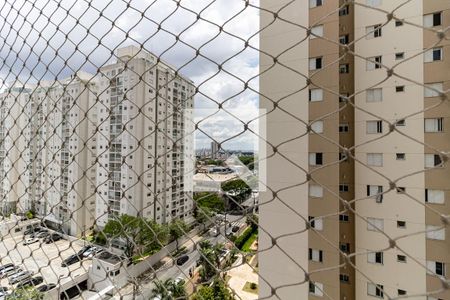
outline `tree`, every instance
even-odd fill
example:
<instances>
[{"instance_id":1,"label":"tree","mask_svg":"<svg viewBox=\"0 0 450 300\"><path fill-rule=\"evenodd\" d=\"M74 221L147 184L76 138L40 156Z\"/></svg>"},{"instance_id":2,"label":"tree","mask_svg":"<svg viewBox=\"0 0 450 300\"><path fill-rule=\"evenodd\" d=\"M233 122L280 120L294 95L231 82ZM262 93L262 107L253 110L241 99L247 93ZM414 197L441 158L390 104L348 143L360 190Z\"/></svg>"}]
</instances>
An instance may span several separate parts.
<instances>
[{"instance_id":1,"label":"tree","mask_svg":"<svg viewBox=\"0 0 450 300\"><path fill-rule=\"evenodd\" d=\"M40 300L44 298L44 294L31 287L27 287L29 288L18 288L13 291L7 298L9 300Z\"/></svg>"},{"instance_id":2,"label":"tree","mask_svg":"<svg viewBox=\"0 0 450 300\"><path fill-rule=\"evenodd\" d=\"M177 241L176 242L176 248L178 251L178 246L179 238L183 236L187 233L188 229L188 227L183 221L179 219L176 219L172 221L169 226L169 233L171 240Z\"/></svg>"},{"instance_id":3,"label":"tree","mask_svg":"<svg viewBox=\"0 0 450 300\"><path fill-rule=\"evenodd\" d=\"M246 166L247 166L249 170L254 170L254 156L238 156L239 160Z\"/></svg>"},{"instance_id":4,"label":"tree","mask_svg":"<svg viewBox=\"0 0 450 300\"><path fill-rule=\"evenodd\" d=\"M200 207L196 206L194 210L194 217L198 224L203 224L205 228L205 223L211 219L214 215L214 212L210 209L207 207Z\"/></svg>"},{"instance_id":5,"label":"tree","mask_svg":"<svg viewBox=\"0 0 450 300\"><path fill-rule=\"evenodd\" d=\"M252 191L250 187L241 179L236 179L234 180L228 181L223 183L221 188L225 193L230 200L231 197L230 207L233 208L237 207L237 204L241 203L245 200L250 196Z\"/></svg>"},{"instance_id":6,"label":"tree","mask_svg":"<svg viewBox=\"0 0 450 300\"><path fill-rule=\"evenodd\" d=\"M142 219L137 217L126 215L125 214L114 220L109 220L105 226L102 232L105 237L110 240L115 239L122 239L125 243L125 255L128 257L132 257L135 251L135 247L137 243L141 241L141 237L138 235L141 233L142 225Z\"/></svg>"},{"instance_id":7,"label":"tree","mask_svg":"<svg viewBox=\"0 0 450 300\"><path fill-rule=\"evenodd\" d=\"M215 245L214 245L208 240L204 240L199 243L200 250L199 248L200 256L200 276L203 282L207 281L214 276L218 274L216 270L220 268L221 261L220 260L221 256L220 256L224 249L224 245L220 243Z\"/></svg>"},{"instance_id":8,"label":"tree","mask_svg":"<svg viewBox=\"0 0 450 300\"><path fill-rule=\"evenodd\" d=\"M217 193L207 192L198 192L200 193L195 193L193 198L196 202L196 205L203 208L207 208L213 211L218 212L223 212L225 208L225 204L223 200Z\"/></svg>"},{"instance_id":9,"label":"tree","mask_svg":"<svg viewBox=\"0 0 450 300\"><path fill-rule=\"evenodd\" d=\"M223 281L217 278L213 281L213 282L211 286L203 286L193 295L192 299L195 300L215 300L219 299L224 300L233 300L234 298L223 282Z\"/></svg>"},{"instance_id":10,"label":"tree","mask_svg":"<svg viewBox=\"0 0 450 300\"><path fill-rule=\"evenodd\" d=\"M176 282L172 279L169 278L164 281L158 280L154 281L155 286L152 290L153 295L158 297L162 300L172 300L176 299L178 300L187 299L187 294L184 286L186 282L183 280Z\"/></svg>"}]
</instances>

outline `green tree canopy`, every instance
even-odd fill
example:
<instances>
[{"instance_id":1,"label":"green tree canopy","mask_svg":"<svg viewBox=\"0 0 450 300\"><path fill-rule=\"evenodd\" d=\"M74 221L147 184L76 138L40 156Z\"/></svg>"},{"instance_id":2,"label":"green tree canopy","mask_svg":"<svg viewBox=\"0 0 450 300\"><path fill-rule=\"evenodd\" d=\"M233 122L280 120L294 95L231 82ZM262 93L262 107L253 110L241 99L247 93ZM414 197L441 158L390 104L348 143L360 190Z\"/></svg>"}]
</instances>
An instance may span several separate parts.
<instances>
[{"instance_id":1,"label":"green tree canopy","mask_svg":"<svg viewBox=\"0 0 450 300\"><path fill-rule=\"evenodd\" d=\"M211 286L204 286L200 287L196 294L194 294L192 299L195 300L219 300L217 299L226 300L233 300L234 298L223 282L222 280L216 278Z\"/></svg>"},{"instance_id":2,"label":"green tree canopy","mask_svg":"<svg viewBox=\"0 0 450 300\"><path fill-rule=\"evenodd\" d=\"M209 192L200 192L194 194L194 199L199 207L206 208L207 208L212 211L219 212L223 212L225 208L225 204L223 200L217 193Z\"/></svg>"}]
</instances>

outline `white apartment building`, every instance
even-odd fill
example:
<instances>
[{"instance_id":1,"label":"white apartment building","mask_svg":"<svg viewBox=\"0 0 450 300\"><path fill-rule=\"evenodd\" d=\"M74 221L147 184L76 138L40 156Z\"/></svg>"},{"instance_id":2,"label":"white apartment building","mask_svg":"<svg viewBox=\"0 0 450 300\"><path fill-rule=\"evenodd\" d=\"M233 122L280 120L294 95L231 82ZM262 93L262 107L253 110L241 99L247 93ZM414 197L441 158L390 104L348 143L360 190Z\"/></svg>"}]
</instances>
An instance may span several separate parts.
<instances>
[{"instance_id":1,"label":"white apartment building","mask_svg":"<svg viewBox=\"0 0 450 300\"><path fill-rule=\"evenodd\" d=\"M111 217L122 214L137 215L163 223L168 222L174 218L190 219L193 206L192 197L184 193L185 169L186 158L194 160L193 143L183 138L187 124L186 119L192 115L194 87L192 82L176 73L172 67L159 61L157 57L134 46L118 49L116 62L102 67L99 82L99 104L97 111L98 131L96 149L98 155L96 209L96 224L100 227L104 226Z\"/></svg>"},{"instance_id":2,"label":"white apartment building","mask_svg":"<svg viewBox=\"0 0 450 300\"><path fill-rule=\"evenodd\" d=\"M15 82L0 95L0 176L1 180L0 191L1 206L0 208L1 214L8 215L11 213L30 210L32 204L29 197L29 189L27 189L30 179L27 169L28 161L30 154L28 145L30 142L30 128L27 126L31 111L31 105L29 100L30 86Z\"/></svg>"},{"instance_id":3,"label":"white apartment building","mask_svg":"<svg viewBox=\"0 0 450 300\"><path fill-rule=\"evenodd\" d=\"M96 138L96 83L92 75L83 72L79 72L64 80L42 84L36 88L32 95L32 117L29 125L32 129L32 137L30 147L31 156L29 162L31 166L30 175L32 179L30 186L32 191L31 198L34 203L34 210L38 216L43 218L50 227L61 229L71 235L79 236L85 231L90 229L95 224L95 162L96 154L95 150Z\"/></svg>"}]
</instances>

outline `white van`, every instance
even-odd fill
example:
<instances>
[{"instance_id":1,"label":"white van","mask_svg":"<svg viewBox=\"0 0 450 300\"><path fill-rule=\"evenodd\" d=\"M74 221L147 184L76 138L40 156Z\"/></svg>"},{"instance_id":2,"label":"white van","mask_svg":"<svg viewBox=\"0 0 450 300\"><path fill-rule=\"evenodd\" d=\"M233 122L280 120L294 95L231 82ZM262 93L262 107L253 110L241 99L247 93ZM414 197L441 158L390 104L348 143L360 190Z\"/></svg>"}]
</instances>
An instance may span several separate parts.
<instances>
[{"instance_id":1,"label":"white van","mask_svg":"<svg viewBox=\"0 0 450 300\"><path fill-rule=\"evenodd\" d=\"M217 237L219 234L219 230L216 228L211 228L209 231L210 236L215 237Z\"/></svg>"}]
</instances>

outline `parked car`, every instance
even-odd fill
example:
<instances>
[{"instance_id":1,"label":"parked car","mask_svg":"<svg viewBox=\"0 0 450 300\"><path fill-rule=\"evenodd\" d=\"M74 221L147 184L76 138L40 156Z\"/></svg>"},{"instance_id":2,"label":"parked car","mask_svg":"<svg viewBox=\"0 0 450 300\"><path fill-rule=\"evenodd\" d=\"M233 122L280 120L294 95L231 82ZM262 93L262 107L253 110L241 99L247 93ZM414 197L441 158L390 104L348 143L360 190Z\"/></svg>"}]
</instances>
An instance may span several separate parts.
<instances>
[{"instance_id":1,"label":"parked car","mask_svg":"<svg viewBox=\"0 0 450 300\"><path fill-rule=\"evenodd\" d=\"M94 246L87 250L82 254L83 258L91 258L102 251L104 250L102 249Z\"/></svg>"},{"instance_id":2,"label":"parked car","mask_svg":"<svg viewBox=\"0 0 450 300\"><path fill-rule=\"evenodd\" d=\"M24 280L32 277L34 273L31 271L21 271L23 272L19 272L8 277L9 282L12 286L12 284L16 284Z\"/></svg>"},{"instance_id":3,"label":"parked car","mask_svg":"<svg viewBox=\"0 0 450 300\"><path fill-rule=\"evenodd\" d=\"M4 269L10 267L14 267L14 264L10 263L6 263L8 264L5 264L1 266L0 267L0 272Z\"/></svg>"},{"instance_id":4,"label":"parked car","mask_svg":"<svg viewBox=\"0 0 450 300\"><path fill-rule=\"evenodd\" d=\"M36 289L40 292L45 292L50 290L56 287L56 284L50 283L51 284L47 284L37 287Z\"/></svg>"},{"instance_id":5,"label":"parked car","mask_svg":"<svg viewBox=\"0 0 450 300\"><path fill-rule=\"evenodd\" d=\"M95 246L89 245L87 245L83 247L76 253L80 256L81 256L87 251L94 247Z\"/></svg>"},{"instance_id":6,"label":"parked car","mask_svg":"<svg viewBox=\"0 0 450 300\"><path fill-rule=\"evenodd\" d=\"M62 236L60 234L56 233L53 233L51 234L46 237L45 237L44 241L47 245L48 244L58 241L62 239Z\"/></svg>"},{"instance_id":7,"label":"parked car","mask_svg":"<svg viewBox=\"0 0 450 300\"><path fill-rule=\"evenodd\" d=\"M189 260L189 256L188 255L184 255L180 257L179 257L176 262L178 266L180 266L187 262Z\"/></svg>"},{"instance_id":8,"label":"parked car","mask_svg":"<svg viewBox=\"0 0 450 300\"><path fill-rule=\"evenodd\" d=\"M21 272L22 270L22 269L15 266L14 266L3 269L0 273L0 278L4 278L18 272Z\"/></svg>"},{"instance_id":9,"label":"parked car","mask_svg":"<svg viewBox=\"0 0 450 300\"><path fill-rule=\"evenodd\" d=\"M32 286L37 286L43 282L43 277L41 276L35 276L37 277L29 278L20 282L16 287L17 288L22 288Z\"/></svg>"},{"instance_id":10,"label":"parked car","mask_svg":"<svg viewBox=\"0 0 450 300\"><path fill-rule=\"evenodd\" d=\"M35 237L38 239L45 238L50 235L48 232L49 231L42 231L38 233Z\"/></svg>"},{"instance_id":11,"label":"parked car","mask_svg":"<svg viewBox=\"0 0 450 300\"><path fill-rule=\"evenodd\" d=\"M238 231L239 231L240 227L238 226L233 226L232 228L232 232L235 233Z\"/></svg>"},{"instance_id":12,"label":"parked car","mask_svg":"<svg viewBox=\"0 0 450 300\"><path fill-rule=\"evenodd\" d=\"M23 241L23 245L29 245L35 243L39 241L39 239L34 237L29 237L31 238L27 238Z\"/></svg>"},{"instance_id":13,"label":"parked car","mask_svg":"<svg viewBox=\"0 0 450 300\"><path fill-rule=\"evenodd\" d=\"M75 255L72 255L67 258L61 263L61 267L67 267L82 260L80 256L77 254L73 254Z\"/></svg>"}]
</instances>

